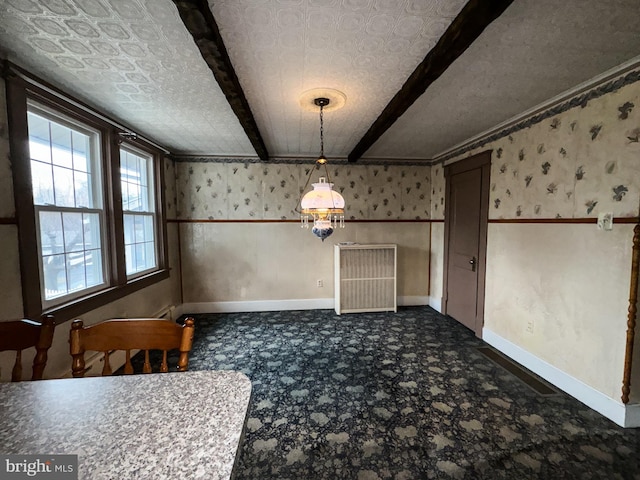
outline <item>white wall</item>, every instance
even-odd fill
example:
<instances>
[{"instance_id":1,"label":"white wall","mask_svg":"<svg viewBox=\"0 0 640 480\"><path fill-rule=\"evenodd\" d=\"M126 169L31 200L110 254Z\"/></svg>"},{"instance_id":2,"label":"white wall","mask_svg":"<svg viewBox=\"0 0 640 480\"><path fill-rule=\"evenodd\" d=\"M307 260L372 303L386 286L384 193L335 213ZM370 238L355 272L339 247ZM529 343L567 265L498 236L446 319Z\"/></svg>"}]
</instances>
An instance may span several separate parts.
<instances>
[{"instance_id":1,"label":"white wall","mask_svg":"<svg viewBox=\"0 0 640 480\"><path fill-rule=\"evenodd\" d=\"M272 304L286 308L287 301L328 299L328 302L307 302L308 308L333 308L334 276L333 263L335 243L350 241L360 243L398 243L398 297L413 297L414 302L426 303L429 283L429 223L347 223L346 229L338 230L323 242L296 223L187 223L181 225L182 247L183 284L185 312L189 311L189 305L203 303L245 302L250 310L252 302L280 301ZM322 280L323 288L317 288L317 280ZM305 304L295 303L301 309ZM200 311L207 307L199 306Z\"/></svg>"},{"instance_id":2,"label":"white wall","mask_svg":"<svg viewBox=\"0 0 640 480\"><path fill-rule=\"evenodd\" d=\"M640 132L640 81L619 88L608 84L600 87L599 93L610 92L590 99L581 107L579 102L563 104L547 116L544 111L535 119L524 119L518 128L492 138L478 139L468 151L445 159L448 164L492 148L491 184L487 260L484 337L532 369L540 367L540 374L554 377L554 382L586 403L600 404L600 411L612 417L624 410L620 400L623 373L631 259L632 223L616 224L611 232L597 230L595 220L600 213L612 212L615 218L632 221L640 215L640 144L636 140ZM432 171L432 210L444 201L444 179L439 164ZM633 377L632 401L640 400L640 372L636 370ZM432 228L432 254L443 237L443 231ZM439 251L431 266L440 273L441 255ZM435 287L437 279L432 278L432 292L440 293Z\"/></svg>"},{"instance_id":3,"label":"white wall","mask_svg":"<svg viewBox=\"0 0 640 480\"><path fill-rule=\"evenodd\" d=\"M429 265L430 167L414 165L335 164L330 166L330 178L346 200L346 229L337 229L324 243L300 227L295 209L313 161L265 164L203 160L180 160L177 164L177 220L180 224L185 311L218 308L215 304L234 303L234 308L263 309L271 305L275 308L286 308L287 303L297 308L330 308L333 304L333 245L338 242L377 243L398 243L398 294L401 302L427 304L429 288ZM311 178L314 183L323 172L316 171ZM323 280L323 288L317 288L317 280Z\"/></svg>"},{"instance_id":4,"label":"white wall","mask_svg":"<svg viewBox=\"0 0 640 480\"><path fill-rule=\"evenodd\" d=\"M485 310L485 328L532 353L537 357L613 399L619 400L621 393L628 300L628 284L629 280L632 225L616 225L612 232L597 231L595 225L547 224L490 224L488 236L486 305Z\"/></svg>"}]
</instances>

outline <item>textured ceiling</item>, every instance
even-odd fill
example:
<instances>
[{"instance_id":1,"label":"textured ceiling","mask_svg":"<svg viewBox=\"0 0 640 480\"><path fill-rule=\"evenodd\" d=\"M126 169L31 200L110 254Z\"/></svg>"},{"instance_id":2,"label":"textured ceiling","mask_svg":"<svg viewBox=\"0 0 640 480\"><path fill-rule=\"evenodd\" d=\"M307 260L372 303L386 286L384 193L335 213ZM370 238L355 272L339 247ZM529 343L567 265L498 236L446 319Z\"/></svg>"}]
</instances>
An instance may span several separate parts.
<instances>
[{"instance_id":1,"label":"textured ceiling","mask_svg":"<svg viewBox=\"0 0 640 480\"><path fill-rule=\"evenodd\" d=\"M225 155L256 155L254 150L191 37L185 28L172 0L0 0L0 48L6 51L9 59L94 105L175 152L214 153Z\"/></svg>"},{"instance_id":2,"label":"textured ceiling","mask_svg":"<svg viewBox=\"0 0 640 480\"><path fill-rule=\"evenodd\" d=\"M640 55L640 29L638 25L638 0L593 1L581 0L516 0L502 15L490 25L476 41L413 105L366 153L364 157L396 158L432 158L455 145L545 101L626 61Z\"/></svg>"},{"instance_id":3,"label":"textured ceiling","mask_svg":"<svg viewBox=\"0 0 640 480\"><path fill-rule=\"evenodd\" d=\"M344 157L361 138L386 105L433 46L465 4L463 0L281 0L277 1L228 0L209 2L235 69L270 154L275 156L314 155L319 151L318 114L302 111L298 100L302 93L312 88L327 87L342 91L347 97L345 108L325 115L325 153L330 156Z\"/></svg>"},{"instance_id":4,"label":"textured ceiling","mask_svg":"<svg viewBox=\"0 0 640 480\"><path fill-rule=\"evenodd\" d=\"M209 2L270 156L315 156L319 151L318 115L300 108L299 94L316 87L336 88L348 95L345 108L325 115L325 150L329 157L345 158L463 7L465 0L220 0ZM176 153L255 156L253 148L170 0L0 0L0 49L11 60L100 109ZM638 0L516 0L365 154L365 158L427 159L567 89L640 54L640 31L637 27Z\"/></svg>"}]
</instances>

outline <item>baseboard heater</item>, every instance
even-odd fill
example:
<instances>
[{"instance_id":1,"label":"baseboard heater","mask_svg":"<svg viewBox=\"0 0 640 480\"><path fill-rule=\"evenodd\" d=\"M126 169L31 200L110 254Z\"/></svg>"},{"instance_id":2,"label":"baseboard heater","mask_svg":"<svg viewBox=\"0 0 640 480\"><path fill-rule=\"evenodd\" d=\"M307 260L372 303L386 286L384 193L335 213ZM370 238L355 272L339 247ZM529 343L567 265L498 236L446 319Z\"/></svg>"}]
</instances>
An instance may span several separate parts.
<instances>
[{"instance_id":1,"label":"baseboard heater","mask_svg":"<svg viewBox=\"0 0 640 480\"><path fill-rule=\"evenodd\" d=\"M335 297L335 310L337 314L358 312L397 311L397 283L396 272L397 244L337 244L334 251Z\"/></svg>"}]
</instances>

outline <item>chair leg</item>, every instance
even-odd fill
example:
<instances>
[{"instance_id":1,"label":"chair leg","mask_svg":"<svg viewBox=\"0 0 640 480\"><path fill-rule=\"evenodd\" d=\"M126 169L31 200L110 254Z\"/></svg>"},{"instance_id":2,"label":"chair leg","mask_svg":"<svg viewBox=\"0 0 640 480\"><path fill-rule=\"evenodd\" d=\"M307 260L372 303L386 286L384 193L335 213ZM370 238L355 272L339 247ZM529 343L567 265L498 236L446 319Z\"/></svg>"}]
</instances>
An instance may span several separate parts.
<instances>
[{"instance_id":1,"label":"chair leg","mask_svg":"<svg viewBox=\"0 0 640 480\"><path fill-rule=\"evenodd\" d=\"M36 355L33 363L32 380L38 380L42 379L47 360L47 353L52 343L55 325L55 321L53 315L45 315L41 320L41 328L39 338L36 347Z\"/></svg>"},{"instance_id":2,"label":"chair leg","mask_svg":"<svg viewBox=\"0 0 640 480\"><path fill-rule=\"evenodd\" d=\"M149 357L149 350L145 350L145 357L143 367L143 373L152 373L152 370Z\"/></svg>"},{"instance_id":3,"label":"chair leg","mask_svg":"<svg viewBox=\"0 0 640 480\"><path fill-rule=\"evenodd\" d=\"M109 351L105 351L104 354L104 360L103 358L104 363L102 372L102 376L111 376L112 374L112 369L110 364Z\"/></svg>"},{"instance_id":4,"label":"chair leg","mask_svg":"<svg viewBox=\"0 0 640 480\"><path fill-rule=\"evenodd\" d=\"M124 373L127 374L133 374L134 372L131 360L130 350L126 350L125 355L126 355L126 359L124 369Z\"/></svg>"},{"instance_id":5,"label":"chair leg","mask_svg":"<svg viewBox=\"0 0 640 480\"><path fill-rule=\"evenodd\" d=\"M22 351L17 349L16 353L15 362L12 372L11 381L14 382L18 382L22 380L22 359L21 355Z\"/></svg>"}]
</instances>

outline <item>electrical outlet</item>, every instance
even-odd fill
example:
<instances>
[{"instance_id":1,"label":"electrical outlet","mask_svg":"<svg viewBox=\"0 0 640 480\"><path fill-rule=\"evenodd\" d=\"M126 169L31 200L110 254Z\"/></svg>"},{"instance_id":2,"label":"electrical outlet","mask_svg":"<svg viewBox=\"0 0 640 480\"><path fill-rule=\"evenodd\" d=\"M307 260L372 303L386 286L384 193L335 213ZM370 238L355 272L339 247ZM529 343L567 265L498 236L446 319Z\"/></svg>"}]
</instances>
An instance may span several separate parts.
<instances>
[{"instance_id":1,"label":"electrical outlet","mask_svg":"<svg viewBox=\"0 0 640 480\"><path fill-rule=\"evenodd\" d=\"M609 212L604 213L599 213L597 221L597 226L598 230L603 230L608 231L612 230L613 226L613 213Z\"/></svg>"},{"instance_id":2,"label":"electrical outlet","mask_svg":"<svg viewBox=\"0 0 640 480\"><path fill-rule=\"evenodd\" d=\"M322 288L323 286L323 281L322 279L318 279L317 282L317 286L318 288Z\"/></svg>"},{"instance_id":3,"label":"electrical outlet","mask_svg":"<svg viewBox=\"0 0 640 480\"><path fill-rule=\"evenodd\" d=\"M534 322L533 320L529 320L527 323L526 327L526 331L529 333L533 333L534 331Z\"/></svg>"}]
</instances>

